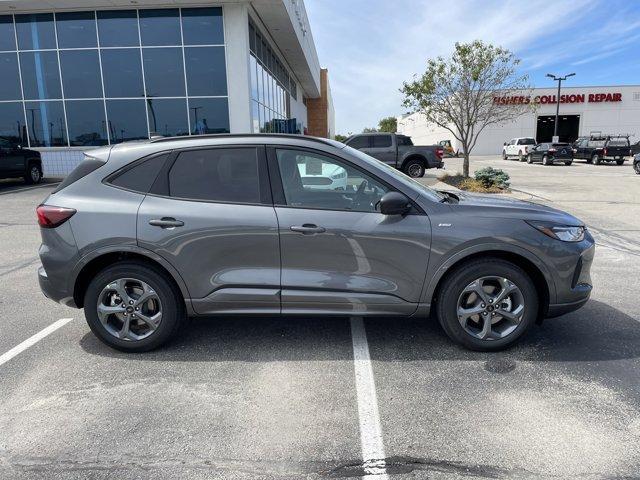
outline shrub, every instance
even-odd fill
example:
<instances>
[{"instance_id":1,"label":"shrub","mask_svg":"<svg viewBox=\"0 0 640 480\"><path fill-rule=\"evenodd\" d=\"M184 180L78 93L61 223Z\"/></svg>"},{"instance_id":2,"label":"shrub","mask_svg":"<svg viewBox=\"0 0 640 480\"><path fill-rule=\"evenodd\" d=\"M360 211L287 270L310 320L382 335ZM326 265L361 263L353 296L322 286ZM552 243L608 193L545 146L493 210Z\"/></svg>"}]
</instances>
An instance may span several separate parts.
<instances>
[{"instance_id":1,"label":"shrub","mask_svg":"<svg viewBox=\"0 0 640 480\"><path fill-rule=\"evenodd\" d=\"M488 167L478 170L474 174L476 180L481 182L484 187L488 189L492 187L497 187L503 189L507 189L510 185L509 181L510 177L507 173L500 169L495 169L491 167Z\"/></svg>"}]
</instances>

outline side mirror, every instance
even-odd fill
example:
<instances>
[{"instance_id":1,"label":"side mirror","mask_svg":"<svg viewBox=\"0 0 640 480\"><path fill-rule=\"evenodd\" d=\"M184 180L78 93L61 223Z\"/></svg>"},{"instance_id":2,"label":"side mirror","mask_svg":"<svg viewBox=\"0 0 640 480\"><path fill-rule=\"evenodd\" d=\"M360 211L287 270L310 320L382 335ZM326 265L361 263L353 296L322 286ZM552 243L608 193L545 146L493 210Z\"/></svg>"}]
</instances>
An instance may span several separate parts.
<instances>
[{"instance_id":1,"label":"side mirror","mask_svg":"<svg viewBox=\"0 0 640 480\"><path fill-rule=\"evenodd\" d=\"M380 212L384 215L403 215L409 212L411 208L411 204L408 198L399 192L388 192L380 199L379 204Z\"/></svg>"}]
</instances>

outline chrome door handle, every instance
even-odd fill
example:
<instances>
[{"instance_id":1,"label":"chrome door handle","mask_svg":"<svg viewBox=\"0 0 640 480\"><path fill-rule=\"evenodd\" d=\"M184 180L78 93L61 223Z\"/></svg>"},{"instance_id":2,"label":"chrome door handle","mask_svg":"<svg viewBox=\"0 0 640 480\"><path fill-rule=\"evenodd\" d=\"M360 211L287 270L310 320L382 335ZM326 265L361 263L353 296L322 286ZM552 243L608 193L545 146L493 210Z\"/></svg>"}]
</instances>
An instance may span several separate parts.
<instances>
[{"instance_id":1,"label":"chrome door handle","mask_svg":"<svg viewBox=\"0 0 640 480\"><path fill-rule=\"evenodd\" d=\"M318 226L314 224L304 224L301 226L291 226L290 229L291 231L306 234L311 234L322 233L326 232L326 229Z\"/></svg>"},{"instance_id":2,"label":"chrome door handle","mask_svg":"<svg viewBox=\"0 0 640 480\"><path fill-rule=\"evenodd\" d=\"M149 225L161 227L162 229L180 227L184 226L184 222L171 217L163 217L160 219L153 219L149 221Z\"/></svg>"}]
</instances>

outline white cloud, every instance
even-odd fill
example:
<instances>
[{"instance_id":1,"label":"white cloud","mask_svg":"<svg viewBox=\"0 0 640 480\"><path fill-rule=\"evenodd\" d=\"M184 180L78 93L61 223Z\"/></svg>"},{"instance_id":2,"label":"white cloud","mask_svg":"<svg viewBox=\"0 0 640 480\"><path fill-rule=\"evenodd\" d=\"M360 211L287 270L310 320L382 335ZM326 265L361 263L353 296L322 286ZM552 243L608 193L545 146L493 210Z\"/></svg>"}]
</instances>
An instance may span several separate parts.
<instances>
[{"instance_id":1,"label":"white cloud","mask_svg":"<svg viewBox=\"0 0 640 480\"><path fill-rule=\"evenodd\" d=\"M422 73L426 58L450 54L455 42L465 42L478 39L514 50L523 60L522 69L532 70L564 61L576 65L588 63L595 56L602 58L616 54L635 41L630 39L640 26L640 20L630 21L624 13L590 0L550 2L541 0L523 1L437 0L433 1L385 0L307 0L306 4L321 63L328 68L336 112L337 132L356 132L367 126L375 126L381 117L402 113L400 87L415 74ZM604 9L607 15L598 15Z\"/></svg>"}]
</instances>

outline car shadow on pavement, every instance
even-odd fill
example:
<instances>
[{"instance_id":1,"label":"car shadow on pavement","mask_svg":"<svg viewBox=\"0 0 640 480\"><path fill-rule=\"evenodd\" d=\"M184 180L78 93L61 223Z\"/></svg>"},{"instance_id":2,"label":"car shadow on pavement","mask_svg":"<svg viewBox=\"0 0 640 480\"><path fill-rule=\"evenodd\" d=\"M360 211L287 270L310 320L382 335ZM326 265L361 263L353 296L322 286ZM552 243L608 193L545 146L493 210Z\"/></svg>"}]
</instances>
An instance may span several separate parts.
<instances>
[{"instance_id":1,"label":"car shadow on pavement","mask_svg":"<svg viewBox=\"0 0 640 480\"><path fill-rule=\"evenodd\" d=\"M23 179L19 178L11 179L0 179L0 193L9 193L15 190L21 190L27 188L37 188L49 185L54 185L60 182L62 178L46 178L42 179L41 183L33 185L34 184L26 184Z\"/></svg>"},{"instance_id":2,"label":"car shadow on pavement","mask_svg":"<svg viewBox=\"0 0 640 480\"><path fill-rule=\"evenodd\" d=\"M471 361L505 358L515 361L568 362L587 362L635 358L640 356L640 321L602 302L592 300L580 310L555 319L548 319L540 326L534 326L531 332L514 347L503 352L493 353L472 352L454 344L445 336L435 319L378 318L365 321L372 360L379 361L452 360ZM222 318L191 319L178 338L156 351L140 354L126 354L103 345L90 331L80 341L81 347L89 354L111 357L127 358L135 361L222 362L234 361L255 362L281 361L350 360L352 356L349 318L325 318L236 317Z\"/></svg>"}]
</instances>

